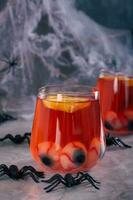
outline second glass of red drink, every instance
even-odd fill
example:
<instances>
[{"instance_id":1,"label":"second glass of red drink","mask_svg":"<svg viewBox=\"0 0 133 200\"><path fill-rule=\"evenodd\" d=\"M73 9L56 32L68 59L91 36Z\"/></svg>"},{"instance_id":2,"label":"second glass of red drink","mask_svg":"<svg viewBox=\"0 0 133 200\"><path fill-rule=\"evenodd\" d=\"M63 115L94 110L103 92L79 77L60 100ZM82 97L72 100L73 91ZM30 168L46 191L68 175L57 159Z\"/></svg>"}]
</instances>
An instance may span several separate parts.
<instances>
[{"instance_id":1,"label":"second glass of red drink","mask_svg":"<svg viewBox=\"0 0 133 200\"><path fill-rule=\"evenodd\" d=\"M114 135L122 135L133 134L133 76L129 76L121 73L102 72L98 80L97 86L100 93L100 101L102 117L105 131L105 133L110 133Z\"/></svg>"}]
</instances>

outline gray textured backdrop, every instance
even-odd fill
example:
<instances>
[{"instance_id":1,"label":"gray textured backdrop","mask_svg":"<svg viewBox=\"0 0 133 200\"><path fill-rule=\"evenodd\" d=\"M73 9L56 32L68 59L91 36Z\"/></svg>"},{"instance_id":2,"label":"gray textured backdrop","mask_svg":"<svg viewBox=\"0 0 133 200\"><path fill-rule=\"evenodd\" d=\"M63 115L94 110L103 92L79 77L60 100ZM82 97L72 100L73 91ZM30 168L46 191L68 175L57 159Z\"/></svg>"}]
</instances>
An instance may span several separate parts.
<instances>
[{"instance_id":1,"label":"gray textured backdrop","mask_svg":"<svg viewBox=\"0 0 133 200\"><path fill-rule=\"evenodd\" d=\"M97 22L101 24L110 28L121 29L127 29L132 31L133 29L133 1L131 0L90 0L76 0L76 7L80 10L84 11L87 15L91 17Z\"/></svg>"},{"instance_id":2,"label":"gray textured backdrop","mask_svg":"<svg viewBox=\"0 0 133 200\"><path fill-rule=\"evenodd\" d=\"M38 88L47 83L51 83L64 81L69 83L74 82L78 82L88 84L94 84L101 68L110 68L119 71L131 73L132 71L132 34L131 29L131 16L132 1L126 1L125 5L123 1L109 1L75 0L18 0L0 0L0 110L24 117L30 117L33 112ZM113 28L119 28L122 30L116 29L109 29L95 22L95 21L107 26ZM15 65L10 65L14 59L16 60Z\"/></svg>"}]
</instances>

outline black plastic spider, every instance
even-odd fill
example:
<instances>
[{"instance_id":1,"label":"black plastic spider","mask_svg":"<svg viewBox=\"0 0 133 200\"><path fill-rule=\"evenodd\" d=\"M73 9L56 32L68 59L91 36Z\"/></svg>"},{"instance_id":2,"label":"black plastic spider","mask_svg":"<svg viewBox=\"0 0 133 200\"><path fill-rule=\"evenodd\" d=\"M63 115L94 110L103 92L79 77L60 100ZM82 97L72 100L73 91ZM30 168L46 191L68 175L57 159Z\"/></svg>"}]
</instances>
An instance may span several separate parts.
<instances>
[{"instance_id":1,"label":"black plastic spider","mask_svg":"<svg viewBox=\"0 0 133 200\"><path fill-rule=\"evenodd\" d=\"M49 179L47 180L42 180L41 182L49 183L50 184L43 189L47 191L45 192L50 192L61 183L67 187L69 188L80 184L84 181L87 180L93 187L94 185L94 188L99 190L100 182L95 180L94 178L87 173L80 172L79 171L75 177L74 177L69 173L64 176L64 177L59 174L56 174Z\"/></svg>"},{"instance_id":2,"label":"black plastic spider","mask_svg":"<svg viewBox=\"0 0 133 200\"><path fill-rule=\"evenodd\" d=\"M3 112L1 113L0 114L0 124L1 124L7 121L11 120L15 120L17 119L12 116Z\"/></svg>"},{"instance_id":3,"label":"black plastic spider","mask_svg":"<svg viewBox=\"0 0 133 200\"><path fill-rule=\"evenodd\" d=\"M4 72L9 73L12 69L14 74L14 69L18 66L19 60L18 56L10 56L6 54L3 54L3 58L0 58L1 61L6 63L7 65L7 67L3 68L0 72L3 73Z\"/></svg>"},{"instance_id":4,"label":"black plastic spider","mask_svg":"<svg viewBox=\"0 0 133 200\"><path fill-rule=\"evenodd\" d=\"M132 146L125 144L122 140L117 137L114 137L109 134L106 136L106 142L107 146L109 146L113 145L118 146L122 148L123 147L128 148L132 148Z\"/></svg>"},{"instance_id":5,"label":"black plastic spider","mask_svg":"<svg viewBox=\"0 0 133 200\"><path fill-rule=\"evenodd\" d=\"M26 132L24 135L20 135L18 134L14 136L10 134L8 134L2 138L0 138L0 142L1 142L7 139L11 140L12 142L16 144L20 144L24 142L26 139L29 145L30 143L30 139L31 133L30 132Z\"/></svg>"},{"instance_id":6,"label":"black plastic spider","mask_svg":"<svg viewBox=\"0 0 133 200\"><path fill-rule=\"evenodd\" d=\"M23 179L27 176L30 176L34 181L38 183L39 182L39 178L44 178L44 173L42 172L40 172L35 169L31 166L25 166L23 167L19 170L17 166L15 165L13 165L9 166L9 167L4 164L1 164L0 167L0 177L4 176L5 175L9 176L11 179L16 180Z\"/></svg>"}]
</instances>

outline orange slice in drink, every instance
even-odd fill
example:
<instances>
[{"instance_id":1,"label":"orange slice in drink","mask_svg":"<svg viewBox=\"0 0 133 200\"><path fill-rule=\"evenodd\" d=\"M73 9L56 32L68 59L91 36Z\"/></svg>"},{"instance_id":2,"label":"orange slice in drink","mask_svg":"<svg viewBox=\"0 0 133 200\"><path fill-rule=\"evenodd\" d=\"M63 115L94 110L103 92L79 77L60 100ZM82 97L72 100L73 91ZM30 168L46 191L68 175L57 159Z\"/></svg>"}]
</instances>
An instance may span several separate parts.
<instances>
[{"instance_id":1,"label":"orange slice in drink","mask_svg":"<svg viewBox=\"0 0 133 200\"><path fill-rule=\"evenodd\" d=\"M127 80L128 84L126 85L130 86L133 86L133 76L132 78L128 78Z\"/></svg>"},{"instance_id":2,"label":"orange slice in drink","mask_svg":"<svg viewBox=\"0 0 133 200\"><path fill-rule=\"evenodd\" d=\"M121 80L125 80L125 76L121 75L117 75L113 74L115 75L101 75L100 78L106 80L104 79L109 80L115 80L113 79Z\"/></svg>"},{"instance_id":3,"label":"orange slice in drink","mask_svg":"<svg viewBox=\"0 0 133 200\"><path fill-rule=\"evenodd\" d=\"M126 85L124 86L133 86L133 77L122 76L117 78L119 79L117 80L120 80L124 82L122 83Z\"/></svg>"},{"instance_id":4,"label":"orange slice in drink","mask_svg":"<svg viewBox=\"0 0 133 200\"><path fill-rule=\"evenodd\" d=\"M47 97L47 98L43 100L44 105L48 108L52 109L66 112L71 113L75 112L76 111L84 108L90 106L91 102L88 98L82 97L78 97L68 96L60 94L57 94L57 96L52 96L52 95Z\"/></svg>"},{"instance_id":5,"label":"orange slice in drink","mask_svg":"<svg viewBox=\"0 0 133 200\"><path fill-rule=\"evenodd\" d=\"M107 75L103 76L105 75L102 76L101 74L100 79L102 79L106 80L104 79L108 80L112 80L117 79L115 80L127 82L127 85L132 86L133 86L133 77L129 77L124 75Z\"/></svg>"}]
</instances>

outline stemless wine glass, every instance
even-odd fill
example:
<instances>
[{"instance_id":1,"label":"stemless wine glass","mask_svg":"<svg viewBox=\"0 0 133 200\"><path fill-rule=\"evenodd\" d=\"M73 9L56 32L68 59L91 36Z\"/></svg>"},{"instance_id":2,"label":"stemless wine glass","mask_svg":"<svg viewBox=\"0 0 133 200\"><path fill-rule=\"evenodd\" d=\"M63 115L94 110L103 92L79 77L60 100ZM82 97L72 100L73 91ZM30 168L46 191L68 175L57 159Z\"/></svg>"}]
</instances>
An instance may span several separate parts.
<instances>
[{"instance_id":1,"label":"stemless wine glass","mask_svg":"<svg viewBox=\"0 0 133 200\"><path fill-rule=\"evenodd\" d=\"M122 135L133 134L133 76L126 75L121 73L103 71L100 75L97 85L100 92L100 100L102 117L105 130L106 133L110 133L114 135Z\"/></svg>"},{"instance_id":2,"label":"stemless wine glass","mask_svg":"<svg viewBox=\"0 0 133 200\"><path fill-rule=\"evenodd\" d=\"M68 172L75 173L79 171L85 171L89 169L96 164L97 160L103 156L105 149L105 144L101 120L100 117L99 92L95 90L86 86L80 85L67 86L63 85L50 85L41 88L38 95L34 119L30 146L32 155L37 163L41 166L44 171L49 172L59 172L64 173Z\"/></svg>"}]
</instances>

